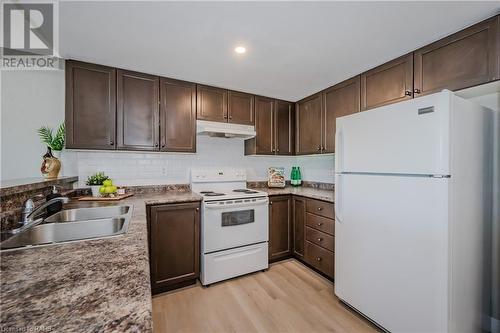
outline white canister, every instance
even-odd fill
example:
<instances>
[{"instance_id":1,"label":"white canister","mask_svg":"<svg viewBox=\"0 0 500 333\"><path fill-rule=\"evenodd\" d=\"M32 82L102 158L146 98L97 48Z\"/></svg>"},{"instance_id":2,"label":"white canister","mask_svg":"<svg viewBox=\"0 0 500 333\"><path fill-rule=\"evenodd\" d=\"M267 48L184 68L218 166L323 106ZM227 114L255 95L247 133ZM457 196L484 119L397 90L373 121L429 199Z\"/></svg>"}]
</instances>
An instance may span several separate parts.
<instances>
[{"instance_id":1,"label":"white canister","mask_svg":"<svg viewBox=\"0 0 500 333\"><path fill-rule=\"evenodd\" d=\"M94 197L98 197L100 196L99 189L102 186L100 185L94 185L90 186L92 192L92 196Z\"/></svg>"}]
</instances>

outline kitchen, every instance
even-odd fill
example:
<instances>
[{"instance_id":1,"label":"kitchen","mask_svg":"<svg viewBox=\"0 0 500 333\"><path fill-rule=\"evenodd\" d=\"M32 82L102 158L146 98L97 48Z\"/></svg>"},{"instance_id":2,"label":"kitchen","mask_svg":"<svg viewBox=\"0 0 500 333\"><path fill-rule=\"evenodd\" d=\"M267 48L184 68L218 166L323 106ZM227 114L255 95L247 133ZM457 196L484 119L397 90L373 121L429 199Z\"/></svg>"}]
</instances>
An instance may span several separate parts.
<instances>
[{"instance_id":1,"label":"kitchen","mask_svg":"<svg viewBox=\"0 0 500 333\"><path fill-rule=\"evenodd\" d=\"M499 283L498 140L500 93L500 6L495 2L255 2L46 2L42 4L2 3L3 17L12 31L4 35L3 59L55 59L55 67L9 68L14 61L1 62L1 272L0 326L4 331L191 332L321 332L447 332L500 331ZM16 44L15 23L27 39ZM39 46L50 42L50 55ZM25 42L38 39L36 48Z\"/></svg>"}]
</instances>

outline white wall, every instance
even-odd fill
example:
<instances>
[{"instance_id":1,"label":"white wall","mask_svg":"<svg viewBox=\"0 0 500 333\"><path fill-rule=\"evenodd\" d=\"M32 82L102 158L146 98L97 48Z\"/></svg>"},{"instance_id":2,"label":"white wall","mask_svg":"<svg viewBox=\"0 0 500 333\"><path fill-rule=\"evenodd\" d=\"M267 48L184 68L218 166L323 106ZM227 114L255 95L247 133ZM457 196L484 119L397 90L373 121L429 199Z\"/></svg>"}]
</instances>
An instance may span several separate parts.
<instances>
[{"instance_id":1,"label":"white wall","mask_svg":"<svg viewBox=\"0 0 500 333\"><path fill-rule=\"evenodd\" d=\"M41 177L40 168L42 155L46 152L46 148L41 142L36 132L38 128L45 125L55 128L64 121L64 71L0 71L1 89L1 110L1 179L10 179L32 177Z\"/></svg>"},{"instance_id":2,"label":"white wall","mask_svg":"<svg viewBox=\"0 0 500 333\"><path fill-rule=\"evenodd\" d=\"M297 165L301 167L304 180L327 182L333 182L334 157L332 155L303 157L269 156L244 156L243 140L235 139L214 138L197 136L197 154L148 153L88 151L66 152L76 155L78 174L80 178L80 185L84 184L86 178L97 171L103 171L115 180L116 184L123 185L172 184L190 182L189 171L191 167L229 167L246 168L248 180L267 180L267 167L285 167L286 179L290 178L291 167Z\"/></svg>"}]
</instances>

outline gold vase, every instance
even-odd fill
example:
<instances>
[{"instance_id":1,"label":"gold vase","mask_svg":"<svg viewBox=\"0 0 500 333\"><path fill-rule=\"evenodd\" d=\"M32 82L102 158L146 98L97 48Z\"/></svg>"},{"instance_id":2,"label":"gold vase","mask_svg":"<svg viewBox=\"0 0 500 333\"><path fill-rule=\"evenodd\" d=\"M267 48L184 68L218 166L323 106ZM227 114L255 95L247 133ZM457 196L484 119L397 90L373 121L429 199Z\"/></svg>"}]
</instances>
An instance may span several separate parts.
<instances>
[{"instance_id":1,"label":"gold vase","mask_svg":"<svg viewBox=\"0 0 500 333\"><path fill-rule=\"evenodd\" d=\"M58 178L59 173L61 168L61 164L60 160L53 156L52 152L50 147L47 148L47 152L43 157L43 159L41 167L41 171L45 179L49 180Z\"/></svg>"}]
</instances>

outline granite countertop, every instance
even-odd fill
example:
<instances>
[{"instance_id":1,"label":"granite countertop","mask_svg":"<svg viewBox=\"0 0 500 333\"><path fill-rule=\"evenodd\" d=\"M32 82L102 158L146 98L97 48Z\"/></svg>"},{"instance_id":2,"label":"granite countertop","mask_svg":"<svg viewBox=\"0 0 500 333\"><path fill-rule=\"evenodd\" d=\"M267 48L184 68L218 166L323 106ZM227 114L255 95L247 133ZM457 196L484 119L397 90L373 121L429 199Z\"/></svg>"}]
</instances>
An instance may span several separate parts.
<instances>
[{"instance_id":1,"label":"granite countertop","mask_svg":"<svg viewBox=\"0 0 500 333\"><path fill-rule=\"evenodd\" d=\"M315 199L321 200L333 203L334 201L334 190L328 190L320 189L312 187L297 187L287 186L284 188L274 188L260 187L255 189L267 192L269 196L278 195L282 195L291 194L305 197Z\"/></svg>"},{"instance_id":2,"label":"granite countertop","mask_svg":"<svg viewBox=\"0 0 500 333\"><path fill-rule=\"evenodd\" d=\"M54 185L59 185L73 183L78 181L78 176L64 176L54 179L47 179L40 177L27 178L8 180L2 180L0 183L0 196L10 195L22 192L30 191Z\"/></svg>"},{"instance_id":3,"label":"granite countertop","mask_svg":"<svg viewBox=\"0 0 500 333\"><path fill-rule=\"evenodd\" d=\"M109 332L152 332L152 313L147 236L146 205L182 202L200 201L202 197L192 192L168 191L169 192L136 195L118 202L81 202L74 200L68 203L68 207L92 207L104 205L129 204L134 205L131 223L128 231L125 235L104 239L83 241L1 253L0 272L1 276L0 331Z\"/></svg>"}]
</instances>

